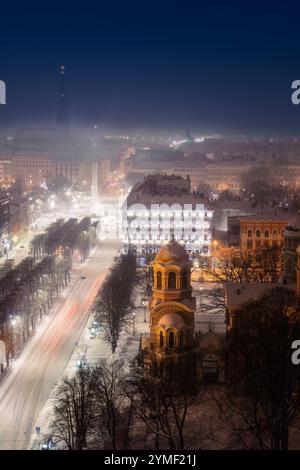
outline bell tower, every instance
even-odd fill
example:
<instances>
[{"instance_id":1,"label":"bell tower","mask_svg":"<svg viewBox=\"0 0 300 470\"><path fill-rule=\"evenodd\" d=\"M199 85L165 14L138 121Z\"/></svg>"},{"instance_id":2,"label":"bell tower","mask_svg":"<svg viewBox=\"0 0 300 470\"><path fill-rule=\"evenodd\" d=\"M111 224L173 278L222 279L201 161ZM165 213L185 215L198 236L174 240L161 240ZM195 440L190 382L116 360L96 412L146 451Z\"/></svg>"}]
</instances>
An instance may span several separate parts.
<instances>
[{"instance_id":1,"label":"bell tower","mask_svg":"<svg viewBox=\"0 0 300 470\"><path fill-rule=\"evenodd\" d=\"M173 240L167 244L161 247L153 263L153 270L154 282L150 304L150 335L149 348L157 353L166 355L171 354L179 355L192 349L194 345L194 314L196 307L195 299L192 295L191 280L191 264L187 253L184 248Z\"/></svg>"}]
</instances>

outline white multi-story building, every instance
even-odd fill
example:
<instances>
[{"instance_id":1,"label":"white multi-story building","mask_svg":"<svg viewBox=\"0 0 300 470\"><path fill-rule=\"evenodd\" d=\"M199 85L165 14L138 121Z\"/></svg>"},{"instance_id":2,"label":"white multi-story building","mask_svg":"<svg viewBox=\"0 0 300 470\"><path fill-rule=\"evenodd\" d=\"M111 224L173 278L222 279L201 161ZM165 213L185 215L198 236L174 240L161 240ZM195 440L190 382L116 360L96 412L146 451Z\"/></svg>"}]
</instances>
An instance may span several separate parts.
<instances>
[{"instance_id":1,"label":"white multi-story building","mask_svg":"<svg viewBox=\"0 0 300 470\"><path fill-rule=\"evenodd\" d=\"M134 246L139 253L146 252L155 252L162 244L173 238L184 246L188 251L208 254L211 241L211 222L214 209L209 202L205 200L197 193L190 193L190 180L172 175L152 175L145 178L144 182L134 187L122 207L120 213L120 237L124 251L130 246Z\"/></svg>"}]
</instances>

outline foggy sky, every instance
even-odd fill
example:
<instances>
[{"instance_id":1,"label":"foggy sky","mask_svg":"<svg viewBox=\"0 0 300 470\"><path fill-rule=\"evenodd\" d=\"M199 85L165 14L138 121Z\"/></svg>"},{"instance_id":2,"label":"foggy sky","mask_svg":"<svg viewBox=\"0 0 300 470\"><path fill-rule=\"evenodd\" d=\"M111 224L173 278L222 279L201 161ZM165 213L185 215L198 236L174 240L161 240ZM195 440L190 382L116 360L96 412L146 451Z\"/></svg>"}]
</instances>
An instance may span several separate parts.
<instances>
[{"instance_id":1,"label":"foggy sky","mask_svg":"<svg viewBox=\"0 0 300 470\"><path fill-rule=\"evenodd\" d=\"M213 132L284 133L299 132L300 108L291 104L291 81L300 78L300 42L298 38L299 7L295 2L185 1L137 1L103 2L38 2L26 2L1 5L0 54L0 79L5 80L7 88L7 104L0 106L0 126L32 124L54 125L57 105L58 71L60 64L66 65L70 116L73 124L93 124L121 129L154 129L181 130L187 128Z\"/></svg>"}]
</instances>

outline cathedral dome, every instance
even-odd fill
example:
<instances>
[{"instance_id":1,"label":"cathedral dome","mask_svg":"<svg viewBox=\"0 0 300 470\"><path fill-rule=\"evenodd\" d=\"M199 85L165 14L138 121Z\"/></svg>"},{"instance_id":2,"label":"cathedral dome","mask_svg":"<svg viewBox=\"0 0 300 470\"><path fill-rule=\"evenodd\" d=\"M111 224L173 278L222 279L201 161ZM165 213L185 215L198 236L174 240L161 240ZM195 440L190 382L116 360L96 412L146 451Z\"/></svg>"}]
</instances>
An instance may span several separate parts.
<instances>
[{"instance_id":1,"label":"cathedral dome","mask_svg":"<svg viewBox=\"0 0 300 470\"><path fill-rule=\"evenodd\" d=\"M189 258L187 253L185 249L178 243L174 239L166 245L163 245L158 252L154 261L154 263L162 263L167 264L184 265L189 264Z\"/></svg>"},{"instance_id":2,"label":"cathedral dome","mask_svg":"<svg viewBox=\"0 0 300 470\"><path fill-rule=\"evenodd\" d=\"M162 316L162 317L159 321L158 326L163 326L165 330L172 328L174 328L177 330L179 330L185 326L185 324L183 318L179 315L175 313L170 313Z\"/></svg>"},{"instance_id":3,"label":"cathedral dome","mask_svg":"<svg viewBox=\"0 0 300 470\"><path fill-rule=\"evenodd\" d=\"M292 230L300 230L300 214L299 212L293 216L290 220L287 227L287 230L291 229Z\"/></svg>"}]
</instances>

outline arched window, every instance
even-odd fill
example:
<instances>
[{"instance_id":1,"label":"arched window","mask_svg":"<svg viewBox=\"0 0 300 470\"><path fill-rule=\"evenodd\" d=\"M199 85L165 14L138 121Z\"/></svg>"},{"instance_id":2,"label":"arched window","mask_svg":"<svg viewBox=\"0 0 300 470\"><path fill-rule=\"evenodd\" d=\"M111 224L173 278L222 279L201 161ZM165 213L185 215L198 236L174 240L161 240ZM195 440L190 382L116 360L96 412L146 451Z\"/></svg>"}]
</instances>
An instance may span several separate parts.
<instances>
[{"instance_id":1,"label":"arched window","mask_svg":"<svg viewBox=\"0 0 300 470\"><path fill-rule=\"evenodd\" d=\"M175 337L174 332L171 331L169 334L168 344L169 348L174 348L175 344Z\"/></svg>"},{"instance_id":2,"label":"arched window","mask_svg":"<svg viewBox=\"0 0 300 470\"><path fill-rule=\"evenodd\" d=\"M170 272L168 278L168 289L176 289L176 273L174 272Z\"/></svg>"},{"instance_id":3,"label":"arched window","mask_svg":"<svg viewBox=\"0 0 300 470\"><path fill-rule=\"evenodd\" d=\"M160 289L162 288L162 275L160 271L158 271L156 277L156 286L159 290Z\"/></svg>"},{"instance_id":4,"label":"arched window","mask_svg":"<svg viewBox=\"0 0 300 470\"><path fill-rule=\"evenodd\" d=\"M182 274L182 288L187 288L188 286L188 276L186 271L183 271Z\"/></svg>"},{"instance_id":5,"label":"arched window","mask_svg":"<svg viewBox=\"0 0 300 470\"><path fill-rule=\"evenodd\" d=\"M164 332L160 331L160 338L159 343L160 341L160 347L162 348L164 345L164 338L163 333Z\"/></svg>"}]
</instances>

